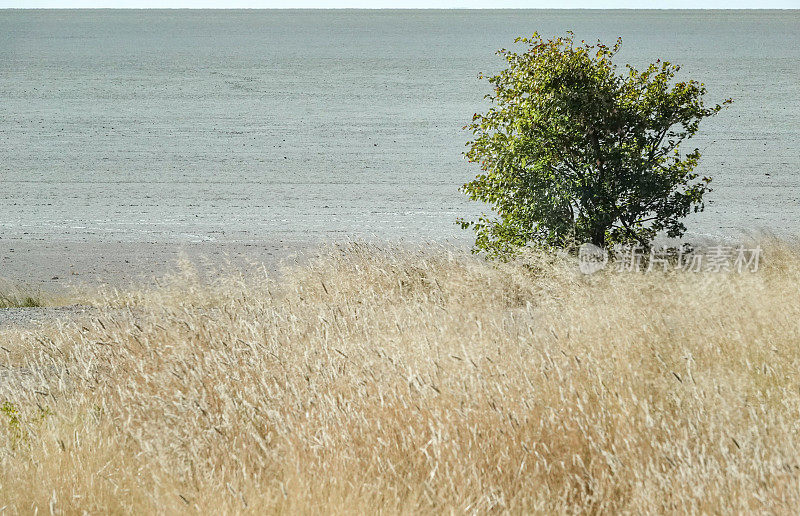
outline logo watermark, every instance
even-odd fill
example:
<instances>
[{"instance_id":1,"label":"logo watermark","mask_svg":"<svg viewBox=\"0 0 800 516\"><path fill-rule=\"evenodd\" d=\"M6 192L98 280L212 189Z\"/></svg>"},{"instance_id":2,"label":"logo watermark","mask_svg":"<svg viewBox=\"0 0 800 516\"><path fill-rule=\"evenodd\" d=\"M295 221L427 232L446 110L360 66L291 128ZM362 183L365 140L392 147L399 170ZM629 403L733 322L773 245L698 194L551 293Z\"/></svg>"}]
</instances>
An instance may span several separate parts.
<instances>
[{"instance_id":1,"label":"logo watermark","mask_svg":"<svg viewBox=\"0 0 800 516\"><path fill-rule=\"evenodd\" d=\"M762 250L760 246L753 248L746 248L742 245L736 246L711 246L699 251L689 249L685 246L669 247L665 245L658 248L654 247L647 250L640 246L626 246L613 249L609 252L590 243L586 243L579 246L578 257L580 271L585 274L592 274L607 267L609 263L609 254L614 256L613 264L617 272L641 272L648 273L656 270L664 272L671 270L700 273L757 273L762 257Z\"/></svg>"},{"instance_id":2,"label":"logo watermark","mask_svg":"<svg viewBox=\"0 0 800 516\"><path fill-rule=\"evenodd\" d=\"M584 243L579 248L578 254L579 266L580 271L585 274L592 274L605 268L608 262L608 253L603 249L591 243Z\"/></svg>"}]
</instances>

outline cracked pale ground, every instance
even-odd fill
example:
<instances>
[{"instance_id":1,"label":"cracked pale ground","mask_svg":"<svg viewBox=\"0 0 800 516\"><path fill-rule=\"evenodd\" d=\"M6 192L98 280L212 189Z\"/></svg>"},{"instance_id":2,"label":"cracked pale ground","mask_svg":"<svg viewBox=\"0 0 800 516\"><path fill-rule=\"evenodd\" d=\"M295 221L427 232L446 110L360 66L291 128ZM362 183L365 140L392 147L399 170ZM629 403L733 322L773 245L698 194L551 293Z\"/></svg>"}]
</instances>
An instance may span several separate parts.
<instances>
[{"instance_id":1,"label":"cracked pale ground","mask_svg":"<svg viewBox=\"0 0 800 516\"><path fill-rule=\"evenodd\" d=\"M440 250L414 252L359 246L326 255L275 280L258 273L201 286L189 272L153 290L109 295L95 301L101 310L87 319L61 322L44 328L0 329L7 376L0 388L0 505L8 514L52 511L67 513L412 512L629 512L633 513L752 512L797 513L800 508L800 413L800 256L785 244L768 248L761 271L750 274L639 274L604 272L584 278L569 261L541 256L499 266Z\"/></svg>"}]
</instances>

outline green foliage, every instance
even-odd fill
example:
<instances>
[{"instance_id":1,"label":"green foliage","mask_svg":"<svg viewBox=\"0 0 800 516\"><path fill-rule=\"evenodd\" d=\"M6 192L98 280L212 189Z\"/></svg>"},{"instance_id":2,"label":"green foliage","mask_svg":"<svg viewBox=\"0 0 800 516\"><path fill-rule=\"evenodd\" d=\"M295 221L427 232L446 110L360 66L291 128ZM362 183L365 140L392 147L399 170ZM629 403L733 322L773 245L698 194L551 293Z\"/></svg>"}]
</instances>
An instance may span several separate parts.
<instances>
[{"instance_id":1,"label":"green foliage","mask_svg":"<svg viewBox=\"0 0 800 516\"><path fill-rule=\"evenodd\" d=\"M6 427L8 442L13 450L20 445L28 442L30 437L29 432L32 427L38 427L44 422L46 418L54 414L49 407L45 407L37 406L36 414L25 421L18 407L12 403L6 400L0 407L0 414L5 416L7 428Z\"/></svg>"},{"instance_id":2,"label":"green foliage","mask_svg":"<svg viewBox=\"0 0 800 516\"><path fill-rule=\"evenodd\" d=\"M10 428L19 428L19 411L13 403L6 401L0 408L0 413L4 414L8 420L8 424Z\"/></svg>"},{"instance_id":3,"label":"green foliage","mask_svg":"<svg viewBox=\"0 0 800 516\"><path fill-rule=\"evenodd\" d=\"M497 218L482 217L477 221L458 220L462 227L476 229L475 250L501 256L527 244L563 247L588 241L600 246L629 243L648 244L659 231L677 238L687 229L680 220L690 212L703 210L703 196L709 189L709 179L693 172L701 156L697 149L683 154L678 146L697 132L701 120L720 111L729 101L708 108L704 106L705 85L694 81L673 81L679 66L658 61L642 72L626 64L626 72L619 72L611 60L620 49L621 39L613 46L576 44L571 32L567 36L545 41L537 34L515 40L528 46L525 52L516 53L503 49L497 53L506 59L508 67L488 80L495 90L487 96L493 104L486 114L475 114L470 126L475 141L468 142L467 160L479 163L483 172L461 188L473 200L489 203Z\"/></svg>"},{"instance_id":4,"label":"green foliage","mask_svg":"<svg viewBox=\"0 0 800 516\"><path fill-rule=\"evenodd\" d=\"M5 308L37 307L44 306L41 300L30 295L0 294L0 309Z\"/></svg>"},{"instance_id":5,"label":"green foliage","mask_svg":"<svg viewBox=\"0 0 800 516\"><path fill-rule=\"evenodd\" d=\"M7 418L8 433L11 443L14 447L21 440L23 439L24 435L20 425L20 414L18 409L13 403L6 401L0 408L0 412Z\"/></svg>"}]
</instances>

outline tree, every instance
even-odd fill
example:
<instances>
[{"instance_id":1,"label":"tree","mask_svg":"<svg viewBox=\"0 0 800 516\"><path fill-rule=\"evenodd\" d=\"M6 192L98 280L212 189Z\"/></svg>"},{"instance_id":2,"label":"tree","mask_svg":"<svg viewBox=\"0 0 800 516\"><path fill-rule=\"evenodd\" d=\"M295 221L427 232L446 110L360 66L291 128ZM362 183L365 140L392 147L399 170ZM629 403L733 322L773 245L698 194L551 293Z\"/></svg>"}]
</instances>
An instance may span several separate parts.
<instances>
[{"instance_id":1,"label":"tree","mask_svg":"<svg viewBox=\"0 0 800 516\"><path fill-rule=\"evenodd\" d=\"M701 156L698 149L682 154L679 144L696 134L701 120L720 111L731 99L712 107L704 107L705 86L695 81L673 81L680 66L658 60L642 72L629 65L620 73L612 60L621 47L621 37L612 48L603 44L573 43L573 33L547 41L537 34L515 40L528 46L525 52L516 53L503 49L497 53L506 59L508 67L488 80L495 90L486 96L493 104L486 114L475 114L470 126L475 140L468 142L467 160L480 163L482 173L461 188L471 199L488 203L498 217L481 216L477 221L458 220L462 227L476 229L475 250L498 256L530 243L561 248L587 241L599 246L635 243L647 246L660 231L671 237L681 236L686 228L680 219L704 208L703 199L711 179L693 172Z\"/></svg>"}]
</instances>

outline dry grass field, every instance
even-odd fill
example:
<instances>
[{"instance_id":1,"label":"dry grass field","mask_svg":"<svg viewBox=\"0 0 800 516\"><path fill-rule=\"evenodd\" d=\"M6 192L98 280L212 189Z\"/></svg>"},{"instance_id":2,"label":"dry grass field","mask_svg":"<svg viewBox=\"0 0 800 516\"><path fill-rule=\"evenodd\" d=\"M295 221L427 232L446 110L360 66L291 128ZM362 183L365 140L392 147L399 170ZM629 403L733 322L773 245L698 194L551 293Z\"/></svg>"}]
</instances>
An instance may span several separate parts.
<instances>
[{"instance_id":1,"label":"dry grass field","mask_svg":"<svg viewBox=\"0 0 800 516\"><path fill-rule=\"evenodd\" d=\"M6 513L352 513L471 512L552 513L798 513L800 498L800 255L786 244L767 247L761 271L747 274L602 272L584 277L570 259L532 254L514 263L496 264L440 249L405 250L353 245L284 271L280 277L256 271L249 275L229 274L212 283L198 281L190 268L156 288L105 294L92 301L100 309L84 319L56 321L43 327L0 328L0 507Z\"/></svg>"}]
</instances>

